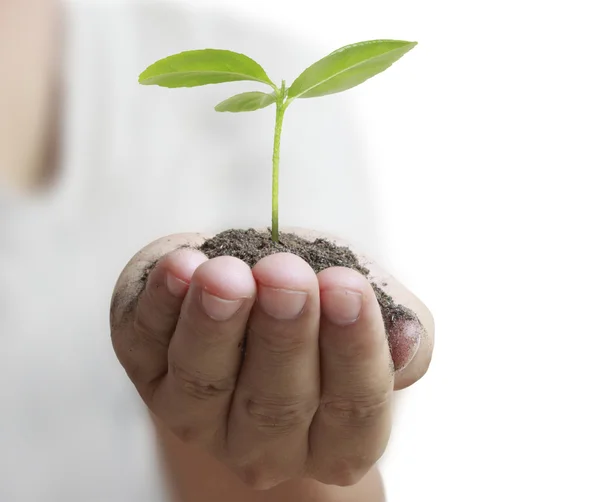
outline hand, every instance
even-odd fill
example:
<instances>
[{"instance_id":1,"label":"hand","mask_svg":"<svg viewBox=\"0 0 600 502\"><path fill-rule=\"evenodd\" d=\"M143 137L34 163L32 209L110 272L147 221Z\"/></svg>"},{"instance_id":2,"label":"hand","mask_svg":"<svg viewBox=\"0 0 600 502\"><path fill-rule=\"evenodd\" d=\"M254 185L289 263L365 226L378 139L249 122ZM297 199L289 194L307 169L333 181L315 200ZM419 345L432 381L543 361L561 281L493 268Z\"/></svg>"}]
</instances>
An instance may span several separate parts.
<instances>
[{"instance_id":1,"label":"hand","mask_svg":"<svg viewBox=\"0 0 600 502\"><path fill-rule=\"evenodd\" d=\"M127 265L116 285L111 308L112 343L118 358L150 411L183 442L194 445L221 461L251 487L264 490L290 479L311 478L326 484L345 486L357 483L379 459L388 443L392 418L392 391L412 384L425 373L431 357L433 327L425 307L390 278L386 278L387 290L418 313L422 321L409 326L399 335L412 337L408 346L415 347L395 374L379 306L369 282L359 273L346 268L330 268L316 275L306 262L294 255L284 253L266 257L251 270L244 262L228 256L209 260L196 249L204 240L198 233L165 237L142 250Z\"/></svg>"}]
</instances>

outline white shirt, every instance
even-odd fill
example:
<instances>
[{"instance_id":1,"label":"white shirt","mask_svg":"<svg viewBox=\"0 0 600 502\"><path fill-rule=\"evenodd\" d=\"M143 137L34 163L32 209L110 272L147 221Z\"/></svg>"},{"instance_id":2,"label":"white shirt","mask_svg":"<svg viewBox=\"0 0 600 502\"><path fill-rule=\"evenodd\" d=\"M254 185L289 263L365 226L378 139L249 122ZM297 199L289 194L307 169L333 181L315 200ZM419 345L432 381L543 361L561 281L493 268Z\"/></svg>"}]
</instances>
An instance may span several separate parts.
<instances>
[{"instance_id":1,"label":"white shirt","mask_svg":"<svg viewBox=\"0 0 600 502\"><path fill-rule=\"evenodd\" d=\"M261 89L256 83L239 83L173 90L138 85L136 76L148 65L162 57L185 50L212 47L244 52L262 64L273 79L296 77L279 72L304 69L296 61L309 64L327 53L323 48L306 48L305 41L294 41L266 26L255 27L213 10L204 12L168 3L144 2L135 5L110 2L65 5L64 86L60 166L56 183L41 197L19 197L0 189L0 502L157 502L166 500L147 413L116 359L110 343L108 313L112 289L120 271L137 250L156 238L172 233L270 225L270 184L274 108L243 114L219 114L212 109L220 101L242 90ZM281 156L281 225L314 228L348 238L367 251L376 249L372 215L367 204L367 169L361 156L360 125L350 111L348 98L332 97L294 102L284 122Z\"/></svg>"}]
</instances>

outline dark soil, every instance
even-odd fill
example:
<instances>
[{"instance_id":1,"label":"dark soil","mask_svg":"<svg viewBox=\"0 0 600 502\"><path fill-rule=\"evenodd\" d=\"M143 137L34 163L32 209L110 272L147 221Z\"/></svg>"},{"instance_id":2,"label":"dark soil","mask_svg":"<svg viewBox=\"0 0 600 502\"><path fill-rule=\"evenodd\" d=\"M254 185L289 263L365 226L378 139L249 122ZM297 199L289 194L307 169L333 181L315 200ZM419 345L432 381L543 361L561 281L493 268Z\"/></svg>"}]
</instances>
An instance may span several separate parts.
<instances>
[{"instance_id":1,"label":"dark soil","mask_svg":"<svg viewBox=\"0 0 600 502\"><path fill-rule=\"evenodd\" d=\"M318 273L324 269L335 266L340 266L353 269L364 275L368 280L372 280L369 270L359 263L357 256L348 248L336 245L328 240L320 238L313 241L309 241L291 233L280 233L280 243L274 243L271 239L270 233L257 231L253 229L245 230L238 230L234 229L225 231L206 241L199 249L209 258L221 256L232 256L240 259L252 267L260 260L269 255L281 252L290 252L302 258ZM410 310L403 306L395 303L392 298L377 285L371 282L374 291L380 306L388 339L391 334L401 331L401 324L407 321L418 322L416 315Z\"/></svg>"}]
</instances>

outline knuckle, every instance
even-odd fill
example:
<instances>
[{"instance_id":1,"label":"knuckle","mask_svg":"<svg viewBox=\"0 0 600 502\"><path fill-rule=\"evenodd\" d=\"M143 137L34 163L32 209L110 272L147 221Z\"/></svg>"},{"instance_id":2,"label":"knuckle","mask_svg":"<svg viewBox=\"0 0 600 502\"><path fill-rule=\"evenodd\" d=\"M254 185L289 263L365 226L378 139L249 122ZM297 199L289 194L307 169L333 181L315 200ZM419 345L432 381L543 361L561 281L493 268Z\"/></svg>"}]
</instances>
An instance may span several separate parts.
<instances>
[{"instance_id":1,"label":"knuckle","mask_svg":"<svg viewBox=\"0 0 600 502\"><path fill-rule=\"evenodd\" d=\"M215 428L215 423L196 416L192 417L180 417L169 423L168 427L172 435L176 437L182 444L198 447L201 447L203 451L212 457L220 461L225 461L224 450L224 439L222 427L224 423L220 422Z\"/></svg>"},{"instance_id":2,"label":"knuckle","mask_svg":"<svg viewBox=\"0 0 600 502\"><path fill-rule=\"evenodd\" d=\"M390 394L386 391L371 395L346 397L334 396L336 397L323 397L321 404L321 410L325 415L333 420L339 425L349 427L369 427L378 421L390 408Z\"/></svg>"},{"instance_id":3,"label":"knuckle","mask_svg":"<svg viewBox=\"0 0 600 502\"><path fill-rule=\"evenodd\" d=\"M316 410L316 406L312 406L309 400L290 400L279 397L275 398L260 397L246 400L246 409L249 416L259 430L269 435L284 435L311 421Z\"/></svg>"},{"instance_id":4,"label":"knuckle","mask_svg":"<svg viewBox=\"0 0 600 502\"><path fill-rule=\"evenodd\" d=\"M204 401L213 399L228 395L235 389L235 382L230 379L211 380L201 373L196 371L190 371L184 368L177 362L171 361L169 364L169 372L172 376L175 383L185 394L197 400Z\"/></svg>"},{"instance_id":5,"label":"knuckle","mask_svg":"<svg viewBox=\"0 0 600 502\"><path fill-rule=\"evenodd\" d=\"M197 429L193 427L185 425L179 425L171 427L171 432L182 442L186 444L195 443L199 435Z\"/></svg>"},{"instance_id":6,"label":"knuckle","mask_svg":"<svg viewBox=\"0 0 600 502\"><path fill-rule=\"evenodd\" d=\"M363 461L359 459L341 459L334 462L329 468L324 475L320 477L323 483L343 487L348 487L353 486L360 482L368 470L371 466L365 466Z\"/></svg>"},{"instance_id":7,"label":"knuckle","mask_svg":"<svg viewBox=\"0 0 600 502\"><path fill-rule=\"evenodd\" d=\"M137 385L138 384L145 383L145 368L136 358L131 357L122 360L121 363L124 368L127 375L132 382Z\"/></svg>"},{"instance_id":8,"label":"knuckle","mask_svg":"<svg viewBox=\"0 0 600 502\"><path fill-rule=\"evenodd\" d=\"M236 474L245 486L253 490L260 491L271 489L278 484L278 480L274 473L265 467L257 464L250 464L236 469Z\"/></svg>"}]
</instances>

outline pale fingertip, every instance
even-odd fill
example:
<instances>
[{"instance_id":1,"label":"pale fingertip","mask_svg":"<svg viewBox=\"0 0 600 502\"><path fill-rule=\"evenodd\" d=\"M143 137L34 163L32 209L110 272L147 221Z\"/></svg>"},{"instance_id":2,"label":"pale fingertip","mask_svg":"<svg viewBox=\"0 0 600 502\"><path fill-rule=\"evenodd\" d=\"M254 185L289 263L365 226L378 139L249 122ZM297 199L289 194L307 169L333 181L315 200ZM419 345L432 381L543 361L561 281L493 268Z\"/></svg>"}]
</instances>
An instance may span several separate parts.
<instances>
[{"instance_id":1,"label":"pale fingertip","mask_svg":"<svg viewBox=\"0 0 600 502\"><path fill-rule=\"evenodd\" d=\"M292 320L298 318L304 309L308 298L307 292L303 291L298 291L280 288L274 288L260 285L258 295L258 302L265 313L277 320Z\"/></svg>"},{"instance_id":2,"label":"pale fingertip","mask_svg":"<svg viewBox=\"0 0 600 502\"><path fill-rule=\"evenodd\" d=\"M359 319L363 304L364 298L362 292L356 291L341 287L337 287L332 289L321 290L321 310L324 316L331 322L339 326L348 326L355 323Z\"/></svg>"},{"instance_id":3,"label":"pale fingertip","mask_svg":"<svg viewBox=\"0 0 600 502\"><path fill-rule=\"evenodd\" d=\"M192 278L192 283L202 292L206 291L209 294L221 300L228 301L236 301L253 298L256 293L256 285L250 267L243 261L233 257L227 256L223 256L208 260L197 269ZM214 312L217 317L220 317L220 313ZM215 302L211 302L211 306L216 305ZM206 301L210 302L210 298Z\"/></svg>"},{"instance_id":4,"label":"pale fingertip","mask_svg":"<svg viewBox=\"0 0 600 502\"><path fill-rule=\"evenodd\" d=\"M257 282L264 286L276 289L282 289L294 291L302 291L306 292L313 288L317 281L315 272L308 263L298 256L291 253L277 253L266 257L260 260L254 267L252 272Z\"/></svg>"},{"instance_id":5,"label":"pale fingertip","mask_svg":"<svg viewBox=\"0 0 600 502\"><path fill-rule=\"evenodd\" d=\"M197 268L209 259L203 253L192 249L185 248L176 250L170 253L163 258L164 266L167 271L167 278L170 274L172 278L170 282L174 292L181 292L181 286L174 281L177 280L188 285ZM167 279L167 287L170 291L169 281Z\"/></svg>"},{"instance_id":6,"label":"pale fingertip","mask_svg":"<svg viewBox=\"0 0 600 502\"><path fill-rule=\"evenodd\" d=\"M167 273L165 281L167 289L172 296L179 298L183 298L187 292L189 287L189 283L182 280L177 277L171 273Z\"/></svg>"},{"instance_id":7,"label":"pale fingertip","mask_svg":"<svg viewBox=\"0 0 600 502\"><path fill-rule=\"evenodd\" d=\"M352 269L344 267L331 267L322 271L317 275L320 289L321 291L336 290L345 290L363 294L363 296L370 286L366 278L360 273Z\"/></svg>"},{"instance_id":8,"label":"pale fingertip","mask_svg":"<svg viewBox=\"0 0 600 502\"><path fill-rule=\"evenodd\" d=\"M308 263L298 256L290 253L278 253L264 258L257 263L252 271L255 279L259 285L258 292L258 302L264 312L275 320L286 321L296 319L302 315L308 300L309 292L315 289L317 284L316 275Z\"/></svg>"},{"instance_id":9,"label":"pale fingertip","mask_svg":"<svg viewBox=\"0 0 600 502\"><path fill-rule=\"evenodd\" d=\"M204 290L199 297L206 314L212 319L216 321L226 321L232 318L241 308L243 301L242 299L228 300L209 293L208 291Z\"/></svg>"}]
</instances>

